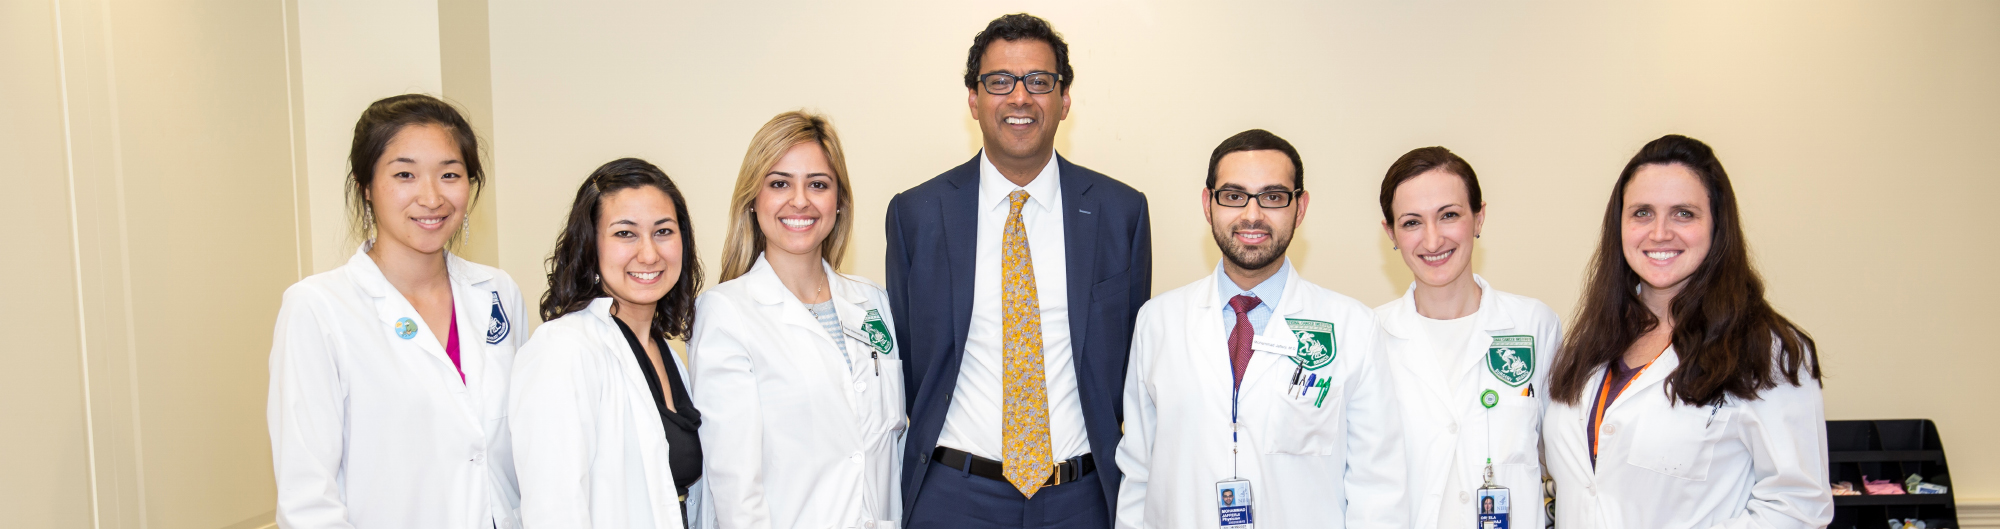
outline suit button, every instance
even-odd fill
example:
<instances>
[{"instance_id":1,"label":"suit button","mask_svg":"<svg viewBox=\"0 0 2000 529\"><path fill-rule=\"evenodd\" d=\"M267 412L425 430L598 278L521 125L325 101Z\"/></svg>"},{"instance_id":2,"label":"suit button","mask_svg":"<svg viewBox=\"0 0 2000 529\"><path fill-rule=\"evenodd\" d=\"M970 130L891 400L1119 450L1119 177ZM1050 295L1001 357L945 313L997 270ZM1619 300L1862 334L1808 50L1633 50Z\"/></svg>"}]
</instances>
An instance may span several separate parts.
<instances>
[{"instance_id":1,"label":"suit button","mask_svg":"<svg viewBox=\"0 0 2000 529\"><path fill-rule=\"evenodd\" d=\"M920 454L918 463L923 464L927 464L928 460L928 454Z\"/></svg>"}]
</instances>

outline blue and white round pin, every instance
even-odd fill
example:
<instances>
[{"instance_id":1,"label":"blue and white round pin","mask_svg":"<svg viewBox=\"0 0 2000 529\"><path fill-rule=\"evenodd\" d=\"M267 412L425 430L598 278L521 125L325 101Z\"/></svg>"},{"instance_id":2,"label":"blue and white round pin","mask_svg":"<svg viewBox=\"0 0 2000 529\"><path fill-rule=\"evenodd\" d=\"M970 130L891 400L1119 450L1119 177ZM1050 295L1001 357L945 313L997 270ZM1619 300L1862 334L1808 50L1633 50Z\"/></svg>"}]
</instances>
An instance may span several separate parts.
<instances>
[{"instance_id":1,"label":"blue and white round pin","mask_svg":"<svg viewBox=\"0 0 2000 529\"><path fill-rule=\"evenodd\" d=\"M396 321L394 328L398 337L407 340L413 338L417 332L417 327L414 321L408 317L403 317Z\"/></svg>"}]
</instances>

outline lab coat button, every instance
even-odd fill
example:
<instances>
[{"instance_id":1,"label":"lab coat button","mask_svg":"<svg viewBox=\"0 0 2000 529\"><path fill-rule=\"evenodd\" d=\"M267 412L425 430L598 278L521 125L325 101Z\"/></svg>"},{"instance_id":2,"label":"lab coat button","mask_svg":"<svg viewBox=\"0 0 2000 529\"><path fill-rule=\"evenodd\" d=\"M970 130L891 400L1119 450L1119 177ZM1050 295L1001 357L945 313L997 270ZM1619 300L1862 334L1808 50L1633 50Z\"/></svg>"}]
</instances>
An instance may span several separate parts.
<instances>
[{"instance_id":1,"label":"lab coat button","mask_svg":"<svg viewBox=\"0 0 2000 529\"><path fill-rule=\"evenodd\" d=\"M1605 424L1601 429L1603 434L1607 435L1611 435L1616 433L1617 429L1615 424Z\"/></svg>"},{"instance_id":2,"label":"lab coat button","mask_svg":"<svg viewBox=\"0 0 2000 529\"><path fill-rule=\"evenodd\" d=\"M1470 493L1468 492L1461 491L1459 497L1460 503L1469 503L1470 499Z\"/></svg>"},{"instance_id":3,"label":"lab coat button","mask_svg":"<svg viewBox=\"0 0 2000 529\"><path fill-rule=\"evenodd\" d=\"M1589 495L1593 497L1597 495L1594 485L1589 485L1591 486L1586 486L1586 490Z\"/></svg>"},{"instance_id":4,"label":"lab coat button","mask_svg":"<svg viewBox=\"0 0 2000 529\"><path fill-rule=\"evenodd\" d=\"M873 529L876 525L875 521L871 520L864 522L863 528Z\"/></svg>"},{"instance_id":5,"label":"lab coat button","mask_svg":"<svg viewBox=\"0 0 2000 529\"><path fill-rule=\"evenodd\" d=\"M1458 427L1455 423L1447 426L1447 432L1450 434L1456 434L1458 431Z\"/></svg>"}]
</instances>

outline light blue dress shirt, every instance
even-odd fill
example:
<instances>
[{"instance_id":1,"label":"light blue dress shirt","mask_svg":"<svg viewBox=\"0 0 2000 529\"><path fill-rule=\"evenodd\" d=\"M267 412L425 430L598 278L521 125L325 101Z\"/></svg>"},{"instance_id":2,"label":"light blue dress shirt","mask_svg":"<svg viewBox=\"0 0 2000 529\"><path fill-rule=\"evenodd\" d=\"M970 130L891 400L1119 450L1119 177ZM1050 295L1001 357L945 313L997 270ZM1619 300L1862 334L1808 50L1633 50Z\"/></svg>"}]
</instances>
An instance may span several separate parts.
<instances>
[{"instance_id":1,"label":"light blue dress shirt","mask_svg":"<svg viewBox=\"0 0 2000 529\"><path fill-rule=\"evenodd\" d=\"M1237 295L1249 295L1259 298L1260 303L1246 314L1253 327L1253 335L1260 335L1274 311L1285 289L1287 278L1291 271L1289 259L1285 258L1278 272L1250 290L1243 290L1226 274L1222 262L1218 261L1215 272L1221 310L1223 314L1224 336L1227 337L1233 330L1236 323L1235 309L1228 302Z\"/></svg>"}]
</instances>

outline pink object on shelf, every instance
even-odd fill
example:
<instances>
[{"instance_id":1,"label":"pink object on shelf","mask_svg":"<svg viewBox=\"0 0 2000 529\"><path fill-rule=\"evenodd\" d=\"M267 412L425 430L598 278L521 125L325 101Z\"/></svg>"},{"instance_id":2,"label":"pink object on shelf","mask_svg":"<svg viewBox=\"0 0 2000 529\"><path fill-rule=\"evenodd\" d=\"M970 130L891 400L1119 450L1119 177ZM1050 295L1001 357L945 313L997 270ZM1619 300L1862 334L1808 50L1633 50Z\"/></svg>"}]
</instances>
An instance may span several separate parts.
<instances>
[{"instance_id":1,"label":"pink object on shelf","mask_svg":"<svg viewBox=\"0 0 2000 529\"><path fill-rule=\"evenodd\" d=\"M1868 495L1901 495L1906 494L1902 486L1889 480L1870 480L1865 474L1862 478L1865 490Z\"/></svg>"}]
</instances>

